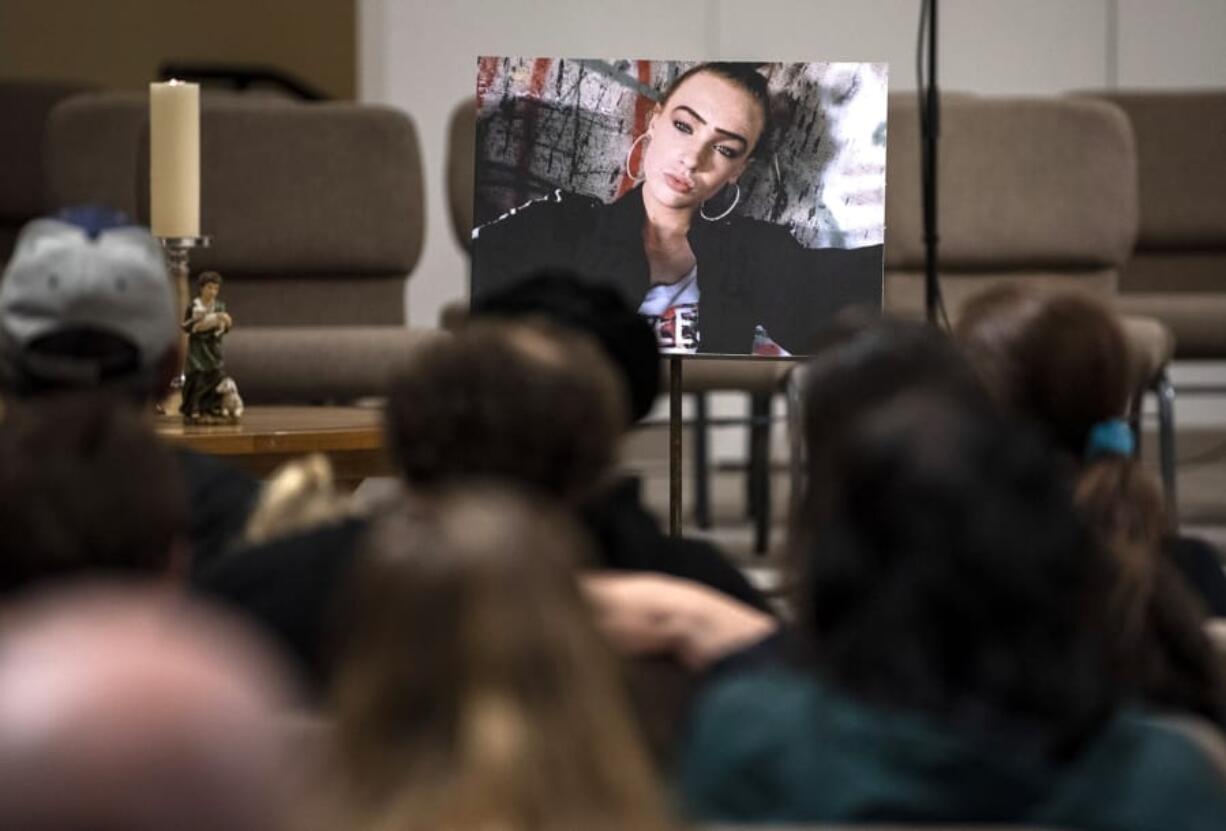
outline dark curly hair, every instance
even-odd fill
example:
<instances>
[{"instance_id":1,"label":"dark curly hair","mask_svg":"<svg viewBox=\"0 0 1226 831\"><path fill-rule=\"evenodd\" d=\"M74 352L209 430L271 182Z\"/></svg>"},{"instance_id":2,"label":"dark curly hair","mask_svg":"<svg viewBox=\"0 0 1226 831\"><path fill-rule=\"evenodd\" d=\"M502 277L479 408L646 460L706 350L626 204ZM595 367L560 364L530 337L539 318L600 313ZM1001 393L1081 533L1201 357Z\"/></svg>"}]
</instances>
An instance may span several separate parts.
<instances>
[{"instance_id":1,"label":"dark curly hair","mask_svg":"<svg viewBox=\"0 0 1226 831\"><path fill-rule=\"evenodd\" d=\"M618 438L628 422L624 390L603 352L583 335L542 324L504 324L475 322L456 335L423 348L393 383L387 406L385 427L390 451L410 486L428 488L470 480L492 479L527 486L556 497L580 500L613 464Z\"/></svg>"}]
</instances>

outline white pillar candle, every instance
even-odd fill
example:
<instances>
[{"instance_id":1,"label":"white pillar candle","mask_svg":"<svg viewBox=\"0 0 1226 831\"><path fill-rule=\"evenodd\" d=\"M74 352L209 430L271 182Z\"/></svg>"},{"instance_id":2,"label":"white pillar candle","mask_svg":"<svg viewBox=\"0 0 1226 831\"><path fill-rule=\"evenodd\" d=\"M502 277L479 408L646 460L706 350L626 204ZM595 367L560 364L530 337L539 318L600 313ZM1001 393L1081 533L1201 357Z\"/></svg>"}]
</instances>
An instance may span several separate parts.
<instances>
[{"instance_id":1,"label":"white pillar candle","mask_svg":"<svg viewBox=\"0 0 1226 831\"><path fill-rule=\"evenodd\" d=\"M197 237L200 233L200 160L199 85L172 80L167 83L150 83L150 208L153 235L165 237Z\"/></svg>"}]
</instances>

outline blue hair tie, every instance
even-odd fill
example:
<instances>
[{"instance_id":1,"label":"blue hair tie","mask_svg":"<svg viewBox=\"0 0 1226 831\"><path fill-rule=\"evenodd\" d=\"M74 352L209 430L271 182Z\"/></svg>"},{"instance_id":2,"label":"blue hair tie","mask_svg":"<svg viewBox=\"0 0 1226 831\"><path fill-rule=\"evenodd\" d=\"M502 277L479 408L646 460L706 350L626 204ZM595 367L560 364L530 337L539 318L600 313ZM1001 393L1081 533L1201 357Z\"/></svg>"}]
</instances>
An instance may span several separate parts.
<instances>
[{"instance_id":1,"label":"blue hair tie","mask_svg":"<svg viewBox=\"0 0 1226 831\"><path fill-rule=\"evenodd\" d=\"M1092 459L1104 455L1116 455L1130 458L1135 452L1135 440L1131 427L1123 419L1111 419L1095 423L1089 433L1086 450L1086 459Z\"/></svg>"}]
</instances>

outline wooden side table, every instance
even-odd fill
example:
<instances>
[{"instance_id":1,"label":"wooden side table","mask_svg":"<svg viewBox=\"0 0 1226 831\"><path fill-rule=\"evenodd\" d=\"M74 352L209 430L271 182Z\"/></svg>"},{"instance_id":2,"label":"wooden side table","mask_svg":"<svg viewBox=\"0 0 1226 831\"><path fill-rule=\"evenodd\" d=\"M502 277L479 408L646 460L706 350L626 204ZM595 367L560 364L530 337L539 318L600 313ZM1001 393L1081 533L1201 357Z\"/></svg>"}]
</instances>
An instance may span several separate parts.
<instances>
[{"instance_id":1,"label":"wooden side table","mask_svg":"<svg viewBox=\"0 0 1226 831\"><path fill-rule=\"evenodd\" d=\"M338 484L354 486L366 477L394 475L384 450L380 408L293 406L254 406L247 408L240 423L233 425L187 425L178 414L158 416L155 423L157 433L169 442L223 458L235 466L262 479L280 465L297 457L316 452L325 454L331 462Z\"/></svg>"}]
</instances>

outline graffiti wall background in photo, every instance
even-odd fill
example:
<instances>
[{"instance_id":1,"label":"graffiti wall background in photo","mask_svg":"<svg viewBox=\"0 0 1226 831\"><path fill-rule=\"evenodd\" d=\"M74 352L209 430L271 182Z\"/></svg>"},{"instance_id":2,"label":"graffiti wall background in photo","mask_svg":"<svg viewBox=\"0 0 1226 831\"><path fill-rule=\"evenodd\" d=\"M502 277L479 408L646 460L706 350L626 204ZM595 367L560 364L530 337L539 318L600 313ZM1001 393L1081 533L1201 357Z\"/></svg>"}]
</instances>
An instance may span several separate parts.
<instances>
[{"instance_id":1,"label":"graffiti wall background in photo","mask_svg":"<svg viewBox=\"0 0 1226 831\"><path fill-rule=\"evenodd\" d=\"M653 108L670 82L694 64L680 61L603 60L485 57L478 64L475 223L479 226L528 201L560 188L612 202L635 185L626 173L627 156L636 137L644 133ZM737 214L790 227L794 237L806 247L856 248L883 244L884 227L887 67L877 63L766 63L757 70L767 78L773 101L772 154L754 163L741 178L742 195ZM630 164L638 165L638 147Z\"/></svg>"}]
</instances>

